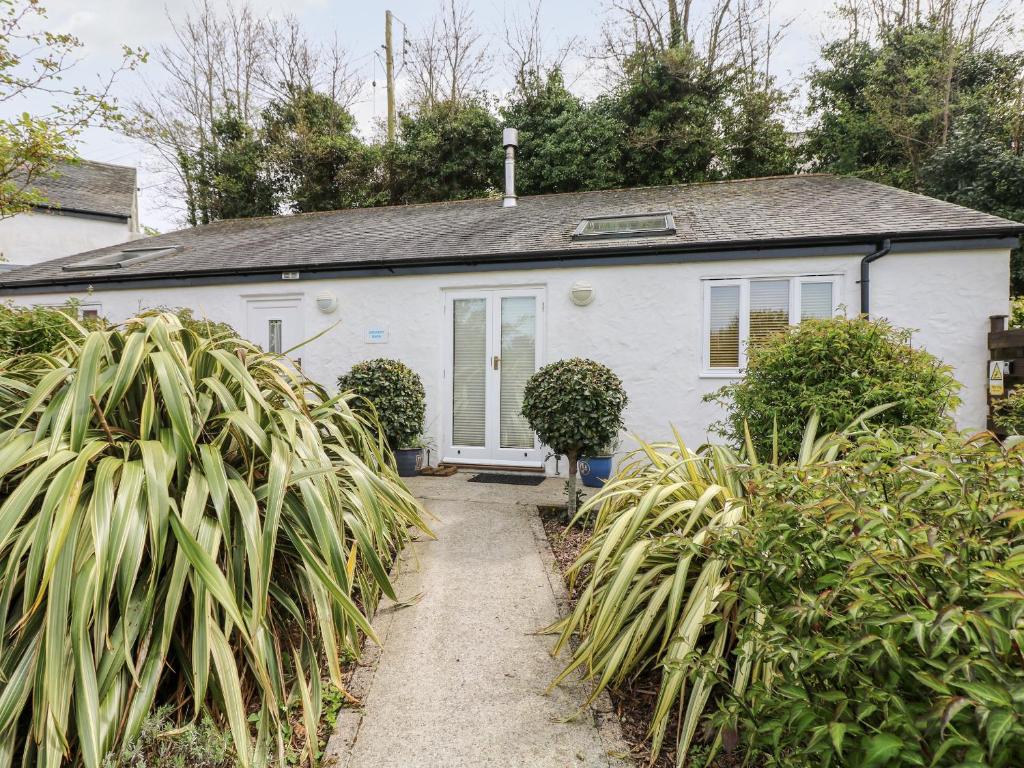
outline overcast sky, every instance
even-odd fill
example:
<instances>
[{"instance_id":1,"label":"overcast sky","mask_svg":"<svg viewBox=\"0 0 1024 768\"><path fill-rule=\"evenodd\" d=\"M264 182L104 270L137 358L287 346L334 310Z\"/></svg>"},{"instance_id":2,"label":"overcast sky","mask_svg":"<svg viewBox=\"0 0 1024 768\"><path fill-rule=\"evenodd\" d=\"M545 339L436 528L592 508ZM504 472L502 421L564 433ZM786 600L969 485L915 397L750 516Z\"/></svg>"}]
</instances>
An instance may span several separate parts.
<instances>
[{"instance_id":1,"label":"overcast sky","mask_svg":"<svg viewBox=\"0 0 1024 768\"><path fill-rule=\"evenodd\" d=\"M382 68L377 55L383 42L384 10L389 7L397 16L396 44L406 29L409 37L416 37L438 8L433 0L287 0L248 0L267 15L293 12L314 38L330 39L335 35L354 60L367 84L361 97L353 108L364 134L370 134L375 121L385 114L385 97ZM192 0L41 0L48 10L50 31L71 32L84 42L83 58L72 77L83 84L116 65L122 43L152 50L172 39L171 19L182 17ZM606 7L603 0L544 0L541 6L541 22L548 48L558 48L572 38L577 40L566 66L577 90L587 95L601 86L594 80L596 68L588 65L586 55L599 38ZM86 134L79 151L84 158L139 167L141 223L165 231L179 227L182 214L172 201L165 201L153 172L152 160L140 144L109 132L96 130ZM832 4L817 0L776 0L774 18L792 22L772 68L782 84L794 84L813 63L824 36L832 23L826 10ZM500 54L506 15L527 4L521 0L468 0L478 27L489 37L491 51ZM161 75L159 63L152 58L138 73L127 73L118 82L115 92L122 102L146 92L144 79L158 87ZM497 61L487 87L498 92L507 87L507 74Z\"/></svg>"}]
</instances>

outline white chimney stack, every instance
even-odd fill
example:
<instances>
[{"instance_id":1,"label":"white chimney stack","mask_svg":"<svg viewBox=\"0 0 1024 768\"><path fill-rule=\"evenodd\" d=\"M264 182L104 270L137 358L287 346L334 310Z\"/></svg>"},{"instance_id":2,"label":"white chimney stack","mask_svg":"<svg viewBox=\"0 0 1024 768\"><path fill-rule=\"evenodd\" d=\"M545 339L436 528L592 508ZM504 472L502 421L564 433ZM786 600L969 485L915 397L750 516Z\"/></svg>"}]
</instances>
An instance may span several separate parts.
<instances>
[{"instance_id":1,"label":"white chimney stack","mask_svg":"<svg viewBox=\"0 0 1024 768\"><path fill-rule=\"evenodd\" d=\"M503 128L503 144L505 151L505 187L503 201L503 207L513 207L517 205L517 197L515 191L515 153L518 146L518 130L514 128Z\"/></svg>"}]
</instances>

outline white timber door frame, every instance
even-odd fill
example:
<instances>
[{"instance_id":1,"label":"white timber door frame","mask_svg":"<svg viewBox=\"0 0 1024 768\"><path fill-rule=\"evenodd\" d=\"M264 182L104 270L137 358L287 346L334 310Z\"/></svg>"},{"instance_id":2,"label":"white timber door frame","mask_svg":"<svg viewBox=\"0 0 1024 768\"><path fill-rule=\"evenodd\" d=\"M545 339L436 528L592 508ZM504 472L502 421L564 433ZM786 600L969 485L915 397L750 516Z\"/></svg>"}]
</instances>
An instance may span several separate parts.
<instances>
[{"instance_id":1,"label":"white timber door frame","mask_svg":"<svg viewBox=\"0 0 1024 768\"><path fill-rule=\"evenodd\" d=\"M443 420L441 457L444 462L517 467L540 468L544 463L545 451L520 414L522 389L527 377L544 364L546 298L543 287L529 286L453 290L445 291L444 320L446 342L442 378Z\"/></svg>"}]
</instances>

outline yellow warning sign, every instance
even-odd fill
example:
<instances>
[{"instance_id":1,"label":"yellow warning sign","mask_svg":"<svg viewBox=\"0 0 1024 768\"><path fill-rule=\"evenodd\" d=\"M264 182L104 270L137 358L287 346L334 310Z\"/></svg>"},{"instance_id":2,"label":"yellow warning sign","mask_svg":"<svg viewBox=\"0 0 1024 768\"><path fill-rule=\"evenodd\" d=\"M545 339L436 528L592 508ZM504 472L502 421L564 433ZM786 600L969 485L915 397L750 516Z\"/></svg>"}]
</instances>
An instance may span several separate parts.
<instances>
[{"instance_id":1,"label":"yellow warning sign","mask_svg":"<svg viewBox=\"0 0 1024 768\"><path fill-rule=\"evenodd\" d=\"M990 361L989 382L989 394L992 396L1003 396L1005 392L1003 366L1002 361Z\"/></svg>"}]
</instances>

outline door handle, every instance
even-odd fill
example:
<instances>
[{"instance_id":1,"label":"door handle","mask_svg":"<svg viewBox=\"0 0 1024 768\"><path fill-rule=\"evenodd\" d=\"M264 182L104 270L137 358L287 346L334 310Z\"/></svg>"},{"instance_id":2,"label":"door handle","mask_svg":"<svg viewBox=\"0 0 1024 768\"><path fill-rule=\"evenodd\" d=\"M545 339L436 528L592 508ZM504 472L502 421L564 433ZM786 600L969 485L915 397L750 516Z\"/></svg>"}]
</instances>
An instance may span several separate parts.
<instances>
[{"instance_id":1,"label":"door handle","mask_svg":"<svg viewBox=\"0 0 1024 768\"><path fill-rule=\"evenodd\" d=\"M500 356L495 355L492 359L492 366L495 371L499 370L500 366Z\"/></svg>"}]
</instances>

